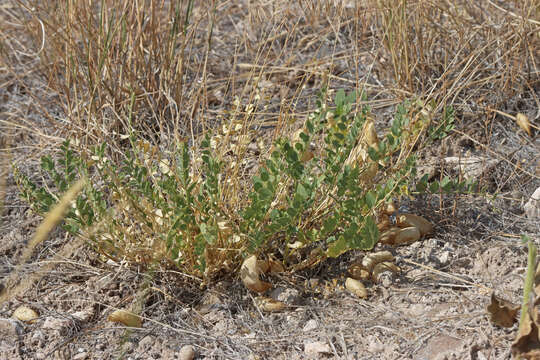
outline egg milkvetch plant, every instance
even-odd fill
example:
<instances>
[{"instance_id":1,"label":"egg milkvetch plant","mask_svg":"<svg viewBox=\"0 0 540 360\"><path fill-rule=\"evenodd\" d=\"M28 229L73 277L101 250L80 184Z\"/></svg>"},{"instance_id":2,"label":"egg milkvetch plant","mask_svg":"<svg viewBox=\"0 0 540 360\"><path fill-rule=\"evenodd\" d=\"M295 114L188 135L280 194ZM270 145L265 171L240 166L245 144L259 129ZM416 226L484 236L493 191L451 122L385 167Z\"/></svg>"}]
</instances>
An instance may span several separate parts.
<instances>
[{"instance_id":1,"label":"egg milkvetch plant","mask_svg":"<svg viewBox=\"0 0 540 360\"><path fill-rule=\"evenodd\" d=\"M398 108L391 127L386 135L379 140L367 106L356 113L352 110L357 94L338 91L335 97L335 109L328 108L322 95L316 108L294 138L282 137L275 141L268 157L261 162L255 175L248 182L226 176L229 164L223 157L223 149L215 148L217 134L207 134L200 143L198 155L183 142L179 142L175 151L168 155L146 142L130 136L131 147L120 165L108 159L106 144L95 147L90 155L76 155L67 140L60 148L60 155L55 162L50 156L42 158L42 168L56 187L56 192L63 192L77 177L84 176L93 179L79 196L66 216L63 226L68 232L87 238L98 252L109 258L147 265L159 263L178 267L187 273L209 279L223 271L236 271L246 254L273 254L281 259L286 266L297 269L328 257L335 257L352 249L372 249L379 239L378 217L382 208L393 198L410 195L409 188L416 174L414 150L429 128L432 136L439 130L430 128L431 118L420 102L405 103ZM39 187L18 170L17 175L22 195L38 213L44 213L58 200L55 192L47 187ZM224 194L233 186L245 190L248 200L227 204ZM441 190L440 185L427 184L427 178L422 178L417 185L417 190ZM445 190L462 189L452 181L443 179ZM308 257L304 249L314 249Z\"/></svg>"}]
</instances>

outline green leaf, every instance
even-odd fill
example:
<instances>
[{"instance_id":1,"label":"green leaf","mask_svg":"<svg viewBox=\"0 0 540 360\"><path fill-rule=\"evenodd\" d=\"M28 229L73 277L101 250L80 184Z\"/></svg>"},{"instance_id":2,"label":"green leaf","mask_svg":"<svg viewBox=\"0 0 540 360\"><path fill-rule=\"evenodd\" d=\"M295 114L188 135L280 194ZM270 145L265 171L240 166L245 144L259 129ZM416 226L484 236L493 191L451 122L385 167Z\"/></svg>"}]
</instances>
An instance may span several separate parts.
<instances>
[{"instance_id":1,"label":"green leaf","mask_svg":"<svg viewBox=\"0 0 540 360\"><path fill-rule=\"evenodd\" d=\"M368 154L371 160L375 162L379 160L380 156L378 152L375 148L371 147L369 147L368 150Z\"/></svg>"},{"instance_id":2,"label":"green leaf","mask_svg":"<svg viewBox=\"0 0 540 360\"><path fill-rule=\"evenodd\" d=\"M323 235L327 235L331 233L336 229L338 223L338 219L336 216L332 216L328 218L327 218L324 223L322 233Z\"/></svg>"},{"instance_id":3,"label":"green leaf","mask_svg":"<svg viewBox=\"0 0 540 360\"><path fill-rule=\"evenodd\" d=\"M379 232L375 221L372 216L367 216L369 217L364 218L365 222L361 230L362 238L362 243L357 247L364 250L370 250L375 246L379 239Z\"/></svg>"},{"instance_id":4,"label":"green leaf","mask_svg":"<svg viewBox=\"0 0 540 360\"><path fill-rule=\"evenodd\" d=\"M54 168L54 162L50 156L43 156L41 159L41 166L43 170L51 172Z\"/></svg>"},{"instance_id":5,"label":"green leaf","mask_svg":"<svg viewBox=\"0 0 540 360\"><path fill-rule=\"evenodd\" d=\"M302 200L300 201L304 201L309 198L309 195L307 190L302 184L298 184L297 189L297 193L296 191L297 196Z\"/></svg>"},{"instance_id":6,"label":"green leaf","mask_svg":"<svg viewBox=\"0 0 540 360\"><path fill-rule=\"evenodd\" d=\"M427 187L427 183L429 178L429 174L424 174L421 179L420 179L416 185L416 190L421 193L423 193L426 191Z\"/></svg>"},{"instance_id":7,"label":"green leaf","mask_svg":"<svg viewBox=\"0 0 540 360\"><path fill-rule=\"evenodd\" d=\"M329 257L336 258L350 249L344 236L342 235L338 237L337 241L333 242L328 248L325 254Z\"/></svg>"},{"instance_id":8,"label":"green leaf","mask_svg":"<svg viewBox=\"0 0 540 360\"><path fill-rule=\"evenodd\" d=\"M199 226L202 235L208 244L213 244L216 242L217 238L217 227L203 223L199 224Z\"/></svg>"},{"instance_id":9,"label":"green leaf","mask_svg":"<svg viewBox=\"0 0 540 360\"><path fill-rule=\"evenodd\" d=\"M337 91L335 98L335 102L336 106L340 107L344 104L345 100L345 93L343 89L341 89Z\"/></svg>"},{"instance_id":10,"label":"green leaf","mask_svg":"<svg viewBox=\"0 0 540 360\"><path fill-rule=\"evenodd\" d=\"M254 190L258 192L263 188L263 183L258 181L256 182L254 182Z\"/></svg>"},{"instance_id":11,"label":"green leaf","mask_svg":"<svg viewBox=\"0 0 540 360\"><path fill-rule=\"evenodd\" d=\"M269 174L266 170L262 170L260 174L260 179L264 182L270 181L269 180Z\"/></svg>"},{"instance_id":12,"label":"green leaf","mask_svg":"<svg viewBox=\"0 0 540 360\"><path fill-rule=\"evenodd\" d=\"M312 121L308 120L306 122L306 127L309 132L312 133L314 132L314 126Z\"/></svg>"},{"instance_id":13,"label":"green leaf","mask_svg":"<svg viewBox=\"0 0 540 360\"><path fill-rule=\"evenodd\" d=\"M365 197L367 205L372 209L374 208L377 200L375 195L370 191L367 193L366 193Z\"/></svg>"}]
</instances>

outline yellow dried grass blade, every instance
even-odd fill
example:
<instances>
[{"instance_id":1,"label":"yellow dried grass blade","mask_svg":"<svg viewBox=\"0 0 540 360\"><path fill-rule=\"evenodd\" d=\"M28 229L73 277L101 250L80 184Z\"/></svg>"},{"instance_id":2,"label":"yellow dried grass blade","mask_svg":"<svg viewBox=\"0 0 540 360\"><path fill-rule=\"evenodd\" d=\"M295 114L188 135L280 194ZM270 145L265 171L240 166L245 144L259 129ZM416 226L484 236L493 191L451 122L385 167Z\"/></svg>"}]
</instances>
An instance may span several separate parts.
<instances>
[{"instance_id":1,"label":"yellow dried grass blade","mask_svg":"<svg viewBox=\"0 0 540 360\"><path fill-rule=\"evenodd\" d=\"M64 214L66 210L71 204L71 202L83 188L87 180L83 178L73 185L62 197L57 205L50 211L37 229L34 236L24 251L21 258L20 263L26 262L31 255L35 247L46 239L48 235L60 221L64 218Z\"/></svg>"},{"instance_id":2,"label":"yellow dried grass blade","mask_svg":"<svg viewBox=\"0 0 540 360\"><path fill-rule=\"evenodd\" d=\"M66 209L70 206L72 201L84 187L86 179L82 178L69 189L62 197L59 202L47 215L36 231L35 235L24 250L18 265L4 282L3 286L0 290L0 304L12 298L32 285L39 275L32 275L23 279L16 287L12 287L16 281L16 277L20 270L21 265L25 263L30 257L35 247L45 240L49 234L59 222L63 219ZM62 253L70 252L79 246L79 241L74 241L62 249ZM45 265L41 268L39 273L43 273L47 268L51 266L50 263Z\"/></svg>"}]
</instances>

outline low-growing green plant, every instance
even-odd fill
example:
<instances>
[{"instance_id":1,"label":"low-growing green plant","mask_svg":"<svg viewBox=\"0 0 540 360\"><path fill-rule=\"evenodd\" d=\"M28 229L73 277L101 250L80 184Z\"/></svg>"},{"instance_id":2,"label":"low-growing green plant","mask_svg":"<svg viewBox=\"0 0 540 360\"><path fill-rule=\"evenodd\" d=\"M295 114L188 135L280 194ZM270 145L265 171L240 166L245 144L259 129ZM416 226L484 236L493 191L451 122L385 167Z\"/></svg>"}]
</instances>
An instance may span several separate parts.
<instances>
[{"instance_id":1,"label":"low-growing green plant","mask_svg":"<svg viewBox=\"0 0 540 360\"><path fill-rule=\"evenodd\" d=\"M299 267L305 259L306 249L317 249L316 258L335 257L352 249L372 249L379 239L377 220L380 210L392 199L408 195L416 174L415 153L421 141L437 138L440 130L432 128L430 117L419 102L407 102L399 106L388 133L379 140L366 106L356 113L353 107L357 94L337 91L334 109L327 108L323 92L315 109L294 138L282 137L275 141L268 157L260 163L255 176L241 184L247 195L245 203L233 207L224 203L224 194L232 183L243 180L227 178L227 164L223 157L224 149L213 149L213 136L207 133L197 150L182 141L170 155L147 143L130 136L131 147L121 165L109 160L105 144L95 147L89 155L75 154L68 140L61 145L59 158L43 157L41 166L49 178L40 188L19 170L17 175L22 195L37 213L43 214L58 201L57 193L63 192L80 176L93 179L75 201L62 226L71 233L86 238L101 254L114 260L147 265L161 263L177 266L195 276L210 278L219 272L236 270L245 254L258 253L273 254L283 259L286 266ZM460 191L468 189L471 184L458 183L446 178L440 183L429 183L424 176L415 186L418 192ZM52 183L54 190L46 186Z\"/></svg>"}]
</instances>

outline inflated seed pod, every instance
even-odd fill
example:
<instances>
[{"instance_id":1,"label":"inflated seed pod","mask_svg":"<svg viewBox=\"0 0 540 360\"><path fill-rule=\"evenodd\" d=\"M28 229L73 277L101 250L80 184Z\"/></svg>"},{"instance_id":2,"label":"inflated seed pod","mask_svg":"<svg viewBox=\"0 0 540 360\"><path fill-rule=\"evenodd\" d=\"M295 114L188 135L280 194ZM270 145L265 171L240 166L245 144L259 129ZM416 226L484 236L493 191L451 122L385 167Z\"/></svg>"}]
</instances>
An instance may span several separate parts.
<instances>
[{"instance_id":1,"label":"inflated seed pod","mask_svg":"<svg viewBox=\"0 0 540 360\"><path fill-rule=\"evenodd\" d=\"M257 306L261 311L268 312L273 312L280 311L286 308L286 304L280 301L275 300L271 298L265 297L258 297L254 299Z\"/></svg>"},{"instance_id":2,"label":"inflated seed pod","mask_svg":"<svg viewBox=\"0 0 540 360\"><path fill-rule=\"evenodd\" d=\"M403 245L410 244L420 239L421 235L420 231L417 227L411 226L413 227L408 227L401 229L400 230L395 236L393 244L396 245Z\"/></svg>"},{"instance_id":3,"label":"inflated seed pod","mask_svg":"<svg viewBox=\"0 0 540 360\"><path fill-rule=\"evenodd\" d=\"M254 255L249 256L251 257L246 258L241 267L240 273L240 277L245 286L249 289L256 292L261 293L265 292L273 286L271 284L260 280L259 275L269 269L269 265L263 261L257 261L257 257ZM260 269L262 265L263 269Z\"/></svg>"},{"instance_id":4,"label":"inflated seed pod","mask_svg":"<svg viewBox=\"0 0 540 360\"><path fill-rule=\"evenodd\" d=\"M370 273L371 273L375 265L381 262L388 261L393 261L394 257L391 252L387 251L379 251L381 252L372 253L365 256L362 260L361 264L364 268L364 269Z\"/></svg>"},{"instance_id":5,"label":"inflated seed pod","mask_svg":"<svg viewBox=\"0 0 540 360\"><path fill-rule=\"evenodd\" d=\"M392 245L398 232L401 231L401 228L395 227L390 227L390 228L383 231L380 236L380 242L383 244Z\"/></svg>"},{"instance_id":6,"label":"inflated seed pod","mask_svg":"<svg viewBox=\"0 0 540 360\"><path fill-rule=\"evenodd\" d=\"M114 311L109 315L107 319L108 321L121 323L129 327L138 327L138 328L142 327L142 321L141 317L134 313L128 310L121 309Z\"/></svg>"},{"instance_id":7,"label":"inflated seed pod","mask_svg":"<svg viewBox=\"0 0 540 360\"><path fill-rule=\"evenodd\" d=\"M356 263L354 264L353 264L349 267L348 272L351 278L358 280L365 280L369 279L371 275L369 271L365 269L362 265L363 264Z\"/></svg>"},{"instance_id":8,"label":"inflated seed pod","mask_svg":"<svg viewBox=\"0 0 540 360\"><path fill-rule=\"evenodd\" d=\"M433 230L433 225L427 220L421 216L416 215L412 214L400 214L397 218L397 223L398 227L404 228L411 227L416 227L420 231L421 237L431 233Z\"/></svg>"},{"instance_id":9,"label":"inflated seed pod","mask_svg":"<svg viewBox=\"0 0 540 360\"><path fill-rule=\"evenodd\" d=\"M362 282L358 280L351 278L347 278L345 282L345 286L347 290L348 290L357 296L361 298L366 298L368 294L367 290Z\"/></svg>"},{"instance_id":10,"label":"inflated seed pod","mask_svg":"<svg viewBox=\"0 0 540 360\"><path fill-rule=\"evenodd\" d=\"M33 323L39 316L36 311L28 307L23 305L24 306L20 306L13 312L12 317L19 320L24 322Z\"/></svg>"},{"instance_id":11,"label":"inflated seed pod","mask_svg":"<svg viewBox=\"0 0 540 360\"><path fill-rule=\"evenodd\" d=\"M376 130L374 124L373 120L369 119L365 124L363 130L363 140L365 144L371 147L377 147L377 146L379 142Z\"/></svg>"}]
</instances>

